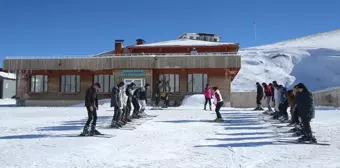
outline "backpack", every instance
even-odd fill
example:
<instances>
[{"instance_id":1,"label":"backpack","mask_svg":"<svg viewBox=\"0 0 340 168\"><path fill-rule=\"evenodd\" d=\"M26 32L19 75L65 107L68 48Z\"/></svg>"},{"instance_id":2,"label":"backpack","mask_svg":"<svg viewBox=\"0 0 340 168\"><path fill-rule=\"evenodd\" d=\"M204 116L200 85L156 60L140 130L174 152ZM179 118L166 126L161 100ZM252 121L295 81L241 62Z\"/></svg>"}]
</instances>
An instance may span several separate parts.
<instances>
[{"instance_id":1,"label":"backpack","mask_svg":"<svg viewBox=\"0 0 340 168\"><path fill-rule=\"evenodd\" d=\"M267 86L267 94L268 96L272 96L272 91L273 93L272 88L272 87L268 85Z\"/></svg>"}]
</instances>

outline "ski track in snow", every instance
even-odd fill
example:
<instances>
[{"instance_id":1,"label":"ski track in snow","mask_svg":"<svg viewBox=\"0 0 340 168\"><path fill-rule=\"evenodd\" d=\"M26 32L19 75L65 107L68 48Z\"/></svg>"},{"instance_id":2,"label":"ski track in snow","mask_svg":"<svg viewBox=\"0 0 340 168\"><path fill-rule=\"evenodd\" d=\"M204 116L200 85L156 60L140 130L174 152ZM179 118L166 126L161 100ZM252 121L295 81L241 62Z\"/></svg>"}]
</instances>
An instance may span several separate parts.
<instances>
[{"instance_id":1,"label":"ski track in snow","mask_svg":"<svg viewBox=\"0 0 340 168\"><path fill-rule=\"evenodd\" d=\"M66 136L79 134L86 119L86 110L81 107L55 108L21 107L0 107L0 128L0 159L1 167L39 167L43 168L50 167L121 167L125 168L136 167L174 167L185 168L226 167L231 168L238 167L259 167L263 168L282 167L313 167L317 168L326 167L340 167L340 151L339 124L340 110L318 110L316 114L317 119L311 123L317 139L321 141L330 141L331 146L285 144L274 142L281 137L290 137L288 133L281 133L291 128L277 128L272 125L276 121L271 121L259 112L252 111L245 109L223 108L221 112L226 122L220 123L210 122L216 115L211 111L203 111L199 108L187 106L162 110L147 110L148 114L157 114L157 117L138 120L139 125L134 122L135 130L118 130L105 128L111 123L112 109L104 105L98 110L98 129L103 133L116 135L112 138L80 137L68 137Z\"/></svg>"}]
</instances>

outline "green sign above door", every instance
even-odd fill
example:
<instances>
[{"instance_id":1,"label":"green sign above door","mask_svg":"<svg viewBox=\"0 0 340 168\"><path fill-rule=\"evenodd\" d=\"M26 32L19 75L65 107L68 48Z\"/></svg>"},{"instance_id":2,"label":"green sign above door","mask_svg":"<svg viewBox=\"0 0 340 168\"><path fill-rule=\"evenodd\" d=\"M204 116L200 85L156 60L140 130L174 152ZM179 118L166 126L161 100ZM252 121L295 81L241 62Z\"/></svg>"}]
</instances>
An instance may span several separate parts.
<instances>
[{"instance_id":1,"label":"green sign above door","mask_svg":"<svg viewBox=\"0 0 340 168\"><path fill-rule=\"evenodd\" d=\"M120 74L121 77L144 77L145 75L145 74L144 70L122 70Z\"/></svg>"}]
</instances>

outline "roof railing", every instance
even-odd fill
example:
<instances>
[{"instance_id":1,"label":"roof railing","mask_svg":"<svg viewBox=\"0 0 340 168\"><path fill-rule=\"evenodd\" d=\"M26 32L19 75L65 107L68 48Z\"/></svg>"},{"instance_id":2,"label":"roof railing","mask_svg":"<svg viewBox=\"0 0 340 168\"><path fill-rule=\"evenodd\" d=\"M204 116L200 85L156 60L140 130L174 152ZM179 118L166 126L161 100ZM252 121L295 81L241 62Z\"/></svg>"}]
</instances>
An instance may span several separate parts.
<instances>
[{"instance_id":1,"label":"roof railing","mask_svg":"<svg viewBox=\"0 0 340 168\"><path fill-rule=\"evenodd\" d=\"M189 53L135 53L115 54L111 54L91 55L81 55L61 56L13 56L7 57L4 59L78 59L97 58L108 58L115 57L119 58L124 57L170 57L189 56L238 56L238 52L210 52L208 53L197 53L193 54Z\"/></svg>"}]
</instances>

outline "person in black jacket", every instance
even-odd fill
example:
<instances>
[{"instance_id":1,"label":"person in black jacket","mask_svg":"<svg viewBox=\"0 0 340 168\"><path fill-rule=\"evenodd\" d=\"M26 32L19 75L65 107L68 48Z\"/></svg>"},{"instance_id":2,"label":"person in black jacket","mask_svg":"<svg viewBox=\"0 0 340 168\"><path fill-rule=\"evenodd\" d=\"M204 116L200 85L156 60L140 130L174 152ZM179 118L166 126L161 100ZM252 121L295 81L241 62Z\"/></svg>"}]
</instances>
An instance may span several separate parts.
<instances>
[{"instance_id":1,"label":"person in black jacket","mask_svg":"<svg viewBox=\"0 0 340 168\"><path fill-rule=\"evenodd\" d=\"M139 94L138 99L140 106L141 104L140 112L141 116L145 116L146 115L145 110L147 102L147 92L149 86L150 86L147 82L144 87L139 88L139 92L138 90Z\"/></svg>"},{"instance_id":2,"label":"person in black jacket","mask_svg":"<svg viewBox=\"0 0 340 168\"><path fill-rule=\"evenodd\" d=\"M309 141L313 143L315 143L317 142L315 138L312 134L311 125L310 127L310 122L313 117L314 113L314 107L313 98L312 94L303 83L300 83L295 86L295 87L297 90L296 97L296 101L298 110L298 114L301 118L303 133L304 134L300 139L299 137L298 141Z\"/></svg>"},{"instance_id":3,"label":"person in black jacket","mask_svg":"<svg viewBox=\"0 0 340 168\"><path fill-rule=\"evenodd\" d=\"M101 89L100 83L95 83L94 85L87 89L85 97L85 106L87 110L88 114L88 119L84 126L83 130L84 131L80 134L83 135L90 134L88 135L100 134L100 132L99 131L95 129L97 118L98 103L97 92L100 87ZM89 133L88 129L89 127L91 121L92 121L91 129Z\"/></svg>"},{"instance_id":4,"label":"person in black jacket","mask_svg":"<svg viewBox=\"0 0 340 168\"><path fill-rule=\"evenodd\" d=\"M131 119L129 118L131 111L132 107L131 106L133 94L134 87L136 86L135 83L131 82L133 83L131 83L128 85L127 86L126 91L125 89L125 93L127 97L127 101L126 110L125 119L127 122L131 122Z\"/></svg>"},{"instance_id":5,"label":"person in black jacket","mask_svg":"<svg viewBox=\"0 0 340 168\"><path fill-rule=\"evenodd\" d=\"M263 108L261 106L261 101L263 98L264 92L262 87L259 82L256 82L257 90L257 94L256 99L257 107L253 110L263 110Z\"/></svg>"},{"instance_id":6,"label":"person in black jacket","mask_svg":"<svg viewBox=\"0 0 340 168\"><path fill-rule=\"evenodd\" d=\"M135 119L141 118L141 115L139 115L140 106L138 100L140 95L141 89L142 88L139 88L135 89L135 90L132 97L132 103L134 108L132 116L132 118L137 118Z\"/></svg>"},{"instance_id":7,"label":"person in black jacket","mask_svg":"<svg viewBox=\"0 0 340 168\"><path fill-rule=\"evenodd\" d=\"M124 82L121 82L112 88L111 103L111 107L114 107L114 115L110 126L113 128L117 128L122 127L122 124L120 123L119 122L122 111L122 97L120 96L121 92L121 88L125 85Z\"/></svg>"}]
</instances>

